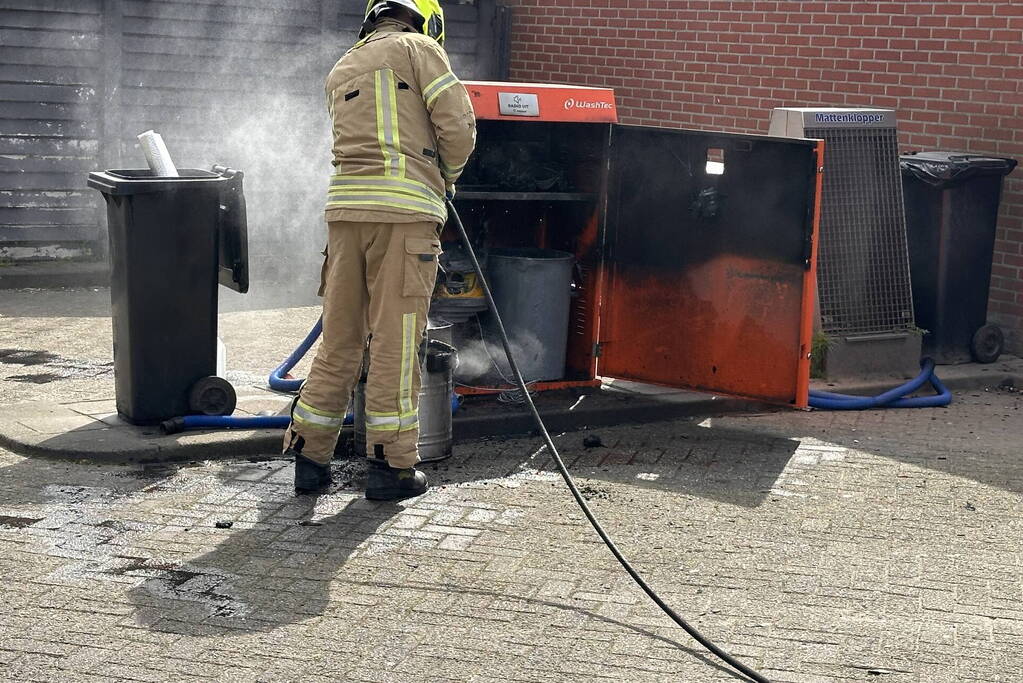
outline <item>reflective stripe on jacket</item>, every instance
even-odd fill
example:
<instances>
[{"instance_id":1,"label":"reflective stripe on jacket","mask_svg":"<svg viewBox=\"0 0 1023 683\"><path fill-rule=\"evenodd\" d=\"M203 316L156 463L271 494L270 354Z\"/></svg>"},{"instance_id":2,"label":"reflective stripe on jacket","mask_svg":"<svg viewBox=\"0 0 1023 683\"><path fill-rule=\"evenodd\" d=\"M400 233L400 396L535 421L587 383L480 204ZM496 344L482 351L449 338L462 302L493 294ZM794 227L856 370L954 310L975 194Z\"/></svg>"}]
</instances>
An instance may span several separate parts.
<instances>
[{"instance_id":1,"label":"reflective stripe on jacket","mask_svg":"<svg viewBox=\"0 0 1023 683\"><path fill-rule=\"evenodd\" d=\"M451 69L445 52L432 38L405 30L401 23L385 21L369 36L355 45L334 67L328 77L326 87L327 100L333 124L333 163L335 167L327 199L327 220L372 220L400 222L431 220L445 222L444 190L456 181L475 145L475 118L467 92Z\"/></svg>"}]
</instances>

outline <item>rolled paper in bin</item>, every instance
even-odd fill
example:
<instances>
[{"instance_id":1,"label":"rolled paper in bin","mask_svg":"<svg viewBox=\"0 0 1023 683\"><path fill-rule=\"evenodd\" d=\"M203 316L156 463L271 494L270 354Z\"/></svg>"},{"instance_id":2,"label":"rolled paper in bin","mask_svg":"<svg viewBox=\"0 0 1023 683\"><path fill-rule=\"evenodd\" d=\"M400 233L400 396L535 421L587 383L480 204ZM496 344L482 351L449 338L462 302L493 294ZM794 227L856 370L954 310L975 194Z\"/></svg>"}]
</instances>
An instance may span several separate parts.
<instances>
[{"instance_id":1,"label":"rolled paper in bin","mask_svg":"<svg viewBox=\"0 0 1023 683\"><path fill-rule=\"evenodd\" d=\"M152 129L137 136L150 168L156 176L165 177L179 177L179 174L172 160L168 150L161 136Z\"/></svg>"}]
</instances>

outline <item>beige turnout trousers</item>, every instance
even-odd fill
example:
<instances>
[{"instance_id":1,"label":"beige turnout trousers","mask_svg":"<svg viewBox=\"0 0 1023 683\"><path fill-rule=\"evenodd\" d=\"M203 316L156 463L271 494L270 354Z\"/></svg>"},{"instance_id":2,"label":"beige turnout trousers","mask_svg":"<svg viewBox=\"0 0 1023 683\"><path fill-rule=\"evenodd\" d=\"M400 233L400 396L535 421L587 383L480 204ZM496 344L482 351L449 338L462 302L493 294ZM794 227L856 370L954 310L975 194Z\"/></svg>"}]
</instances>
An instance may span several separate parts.
<instances>
[{"instance_id":1,"label":"beige turnout trousers","mask_svg":"<svg viewBox=\"0 0 1023 683\"><path fill-rule=\"evenodd\" d=\"M284 448L299 448L304 456L322 464L330 463L352 392L360 374L366 341L369 337L370 366L366 389L367 457L384 457L392 467L407 468L418 462L418 395L421 383L419 352L437 272L437 255L441 252L437 222L392 223L362 223L338 221L328 223L328 249L323 271L323 336L308 377L293 408L291 424L285 434Z\"/></svg>"}]
</instances>

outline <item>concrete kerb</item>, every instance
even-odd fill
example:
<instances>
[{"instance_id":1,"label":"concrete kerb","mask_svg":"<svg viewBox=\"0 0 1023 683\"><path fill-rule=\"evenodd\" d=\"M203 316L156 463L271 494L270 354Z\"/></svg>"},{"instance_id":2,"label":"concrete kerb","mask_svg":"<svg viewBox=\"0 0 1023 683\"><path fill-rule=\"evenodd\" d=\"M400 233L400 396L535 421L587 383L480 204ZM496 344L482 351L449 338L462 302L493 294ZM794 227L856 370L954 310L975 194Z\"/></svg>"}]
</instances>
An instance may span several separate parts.
<instances>
[{"instance_id":1,"label":"concrete kerb","mask_svg":"<svg viewBox=\"0 0 1023 683\"><path fill-rule=\"evenodd\" d=\"M170 436L161 434L159 427L132 427L110 414L100 417L60 404L26 404L0 408L0 446L20 455L102 463L158 463L240 458L274 458L279 451L282 438L277 430L231 430L188 432ZM647 387L636 391L556 392L539 396L537 405L551 434L581 431L630 423L637 424L743 412L761 412L784 409L755 401ZM524 406L471 402L455 416L453 433L455 444L486 438L514 437L538 433L530 415ZM995 387L1009 379L1017 387L1023 386L1023 359L1011 358L994 365L942 366L938 374L952 391L969 391ZM892 380L881 382L842 383L835 385L815 381L815 389L872 396L892 387ZM49 433L27 426L25 415L44 415L50 422ZM617 383L619 388L630 383Z\"/></svg>"},{"instance_id":2,"label":"concrete kerb","mask_svg":"<svg viewBox=\"0 0 1023 683\"><path fill-rule=\"evenodd\" d=\"M51 422L82 415L59 404L37 404L29 406L6 406L0 420L0 446L16 454L62 460L83 460L100 463L141 463L182 462L231 458L276 458L281 446L281 433L276 430L228 430L185 432L174 435L163 435L158 426L145 427L133 426L111 417L89 423L80 418L81 426L49 434L27 427L18 411L51 412ZM580 397L576 394L562 399L543 397L539 409L551 433L573 432L628 423L643 423L745 411L761 412L775 408L752 401L685 392L674 392L670 400L601 392ZM537 432L531 416L523 406L471 404L454 418L453 436L456 444L486 438L522 436ZM341 440L350 439L350 430L345 429Z\"/></svg>"},{"instance_id":3,"label":"concrete kerb","mask_svg":"<svg viewBox=\"0 0 1023 683\"><path fill-rule=\"evenodd\" d=\"M966 363L968 364L938 366L935 374L950 391L968 391L998 386L1005 381L1012 381L1017 388L1023 386L1023 358L1012 356L1004 356L997 363L988 364ZM827 382L823 380L813 380L811 389L840 393L868 396L876 395L888 390L899 384L900 380L884 379L880 380ZM929 385L925 385L925 393Z\"/></svg>"},{"instance_id":4,"label":"concrete kerb","mask_svg":"<svg viewBox=\"0 0 1023 683\"><path fill-rule=\"evenodd\" d=\"M60 460L85 461L106 464L121 464L138 463L143 464L181 462L266 456L270 459L279 448L281 443L280 435L276 432L259 433L254 430L250 432L236 432L241 438L220 442L174 444L169 446L135 447L121 450L99 451L82 447L64 446L56 448L25 441L0 432L0 447L19 455Z\"/></svg>"}]
</instances>

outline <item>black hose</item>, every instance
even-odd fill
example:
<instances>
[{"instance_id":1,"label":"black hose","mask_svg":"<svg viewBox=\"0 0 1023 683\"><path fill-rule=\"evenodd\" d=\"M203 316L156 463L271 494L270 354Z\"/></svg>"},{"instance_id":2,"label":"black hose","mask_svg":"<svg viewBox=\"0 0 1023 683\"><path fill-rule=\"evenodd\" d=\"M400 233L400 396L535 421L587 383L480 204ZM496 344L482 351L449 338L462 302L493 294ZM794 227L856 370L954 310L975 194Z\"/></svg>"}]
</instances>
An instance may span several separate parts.
<instances>
[{"instance_id":1,"label":"black hose","mask_svg":"<svg viewBox=\"0 0 1023 683\"><path fill-rule=\"evenodd\" d=\"M578 489L561 458L551 437L537 410L512 354L508 337L491 292L463 224L457 211L449 198L447 206L471 259L493 316L512 372L517 384L525 397L525 401L562 476L576 501L597 533L615 557L640 588L678 625L698 642L727 664L757 683L771 683L768 679L737 660L701 634L663 601L626 559L594 516Z\"/></svg>"}]
</instances>

